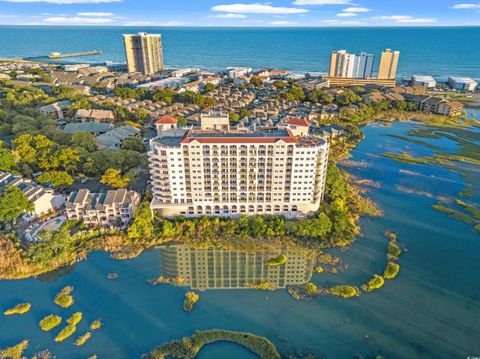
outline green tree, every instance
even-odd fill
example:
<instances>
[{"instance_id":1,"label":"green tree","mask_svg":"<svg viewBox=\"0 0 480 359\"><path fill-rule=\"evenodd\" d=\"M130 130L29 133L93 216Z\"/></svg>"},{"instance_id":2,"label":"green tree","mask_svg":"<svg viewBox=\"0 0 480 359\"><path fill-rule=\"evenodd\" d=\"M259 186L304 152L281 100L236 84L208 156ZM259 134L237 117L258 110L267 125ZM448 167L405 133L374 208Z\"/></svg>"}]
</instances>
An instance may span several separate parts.
<instances>
[{"instance_id":1,"label":"green tree","mask_svg":"<svg viewBox=\"0 0 480 359\"><path fill-rule=\"evenodd\" d=\"M172 104L174 101L175 97L177 93L176 91L166 88L158 90L152 95L152 97L153 101L160 102L164 102L168 104Z\"/></svg>"},{"instance_id":2,"label":"green tree","mask_svg":"<svg viewBox=\"0 0 480 359\"><path fill-rule=\"evenodd\" d=\"M5 148L0 148L0 170L10 172L15 166L17 162L17 160L13 154L9 149Z\"/></svg>"},{"instance_id":3,"label":"green tree","mask_svg":"<svg viewBox=\"0 0 480 359\"><path fill-rule=\"evenodd\" d=\"M229 120L233 123L237 123L239 120L239 115L237 113L233 112L232 112L230 113L229 114Z\"/></svg>"},{"instance_id":4,"label":"green tree","mask_svg":"<svg viewBox=\"0 0 480 359\"><path fill-rule=\"evenodd\" d=\"M130 150L142 153L146 151L146 147L141 138L135 137L128 137L122 141L121 148L126 150Z\"/></svg>"},{"instance_id":5,"label":"green tree","mask_svg":"<svg viewBox=\"0 0 480 359\"><path fill-rule=\"evenodd\" d=\"M257 87L261 86L263 82L261 79L262 78L256 77L252 77L249 82L253 85Z\"/></svg>"},{"instance_id":6,"label":"green tree","mask_svg":"<svg viewBox=\"0 0 480 359\"><path fill-rule=\"evenodd\" d=\"M111 168L110 168L106 170L104 174L101 178L101 183L102 183L114 188L124 188L128 185L130 181L128 177L122 175L121 171L117 169Z\"/></svg>"},{"instance_id":7,"label":"green tree","mask_svg":"<svg viewBox=\"0 0 480 359\"><path fill-rule=\"evenodd\" d=\"M77 150L70 147L65 147L56 153L57 158L59 166L63 168L66 171L71 173L75 170L77 169L78 164L80 160L80 155L78 151Z\"/></svg>"},{"instance_id":8,"label":"green tree","mask_svg":"<svg viewBox=\"0 0 480 359\"><path fill-rule=\"evenodd\" d=\"M37 178L38 182L48 184L55 187L65 187L73 185L74 180L70 174L65 171L58 171L52 170L54 171L45 171Z\"/></svg>"},{"instance_id":9,"label":"green tree","mask_svg":"<svg viewBox=\"0 0 480 359\"><path fill-rule=\"evenodd\" d=\"M326 104L331 103L335 100L334 99L333 95L332 95L327 92L323 90L314 89L310 91L309 91L307 95L308 100L313 103L319 103Z\"/></svg>"},{"instance_id":10,"label":"green tree","mask_svg":"<svg viewBox=\"0 0 480 359\"><path fill-rule=\"evenodd\" d=\"M127 237L130 239L149 239L154 237L155 231L149 206L149 201L144 201L138 210L135 212L133 221L127 231Z\"/></svg>"},{"instance_id":11,"label":"green tree","mask_svg":"<svg viewBox=\"0 0 480 359\"><path fill-rule=\"evenodd\" d=\"M203 89L205 93L207 93L213 91L215 89L215 85L211 83L206 83Z\"/></svg>"},{"instance_id":12,"label":"green tree","mask_svg":"<svg viewBox=\"0 0 480 359\"><path fill-rule=\"evenodd\" d=\"M71 143L73 147L78 147L83 149L89 152L94 152L96 149L96 145L95 138L91 133L80 131L82 132L77 132L72 135L71 139Z\"/></svg>"},{"instance_id":13,"label":"green tree","mask_svg":"<svg viewBox=\"0 0 480 359\"><path fill-rule=\"evenodd\" d=\"M359 96L354 92L350 90L346 89L341 94L337 95L337 100L338 104L342 105L346 105L358 103L361 101L361 97Z\"/></svg>"},{"instance_id":14,"label":"green tree","mask_svg":"<svg viewBox=\"0 0 480 359\"><path fill-rule=\"evenodd\" d=\"M149 117L149 113L145 110L141 108L139 108L135 110L135 116L137 121L141 122L145 122Z\"/></svg>"},{"instance_id":15,"label":"green tree","mask_svg":"<svg viewBox=\"0 0 480 359\"><path fill-rule=\"evenodd\" d=\"M29 202L28 198L18 187L12 186L6 186L0 196L0 221L12 221L23 213L28 211L32 211L34 208L33 204Z\"/></svg>"},{"instance_id":16,"label":"green tree","mask_svg":"<svg viewBox=\"0 0 480 359\"><path fill-rule=\"evenodd\" d=\"M288 87L288 83L284 81L278 80L273 83L276 88L278 89L282 89Z\"/></svg>"}]
</instances>

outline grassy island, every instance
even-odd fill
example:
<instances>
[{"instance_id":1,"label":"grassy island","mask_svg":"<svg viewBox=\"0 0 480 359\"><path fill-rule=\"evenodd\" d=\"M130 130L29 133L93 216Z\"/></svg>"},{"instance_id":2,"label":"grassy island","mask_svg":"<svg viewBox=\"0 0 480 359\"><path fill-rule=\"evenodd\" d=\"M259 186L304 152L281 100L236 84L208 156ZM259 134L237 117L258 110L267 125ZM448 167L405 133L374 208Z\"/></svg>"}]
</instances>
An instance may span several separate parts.
<instances>
[{"instance_id":1,"label":"grassy island","mask_svg":"<svg viewBox=\"0 0 480 359\"><path fill-rule=\"evenodd\" d=\"M76 326L74 325L67 325L62 329L54 339L55 342L61 342L65 340L71 336L76 332Z\"/></svg>"},{"instance_id":2,"label":"grassy island","mask_svg":"<svg viewBox=\"0 0 480 359\"><path fill-rule=\"evenodd\" d=\"M192 291L190 291L185 293L185 296L183 305L183 309L188 312L191 312L193 309L195 303L197 303L200 298L198 294Z\"/></svg>"},{"instance_id":3,"label":"grassy island","mask_svg":"<svg viewBox=\"0 0 480 359\"><path fill-rule=\"evenodd\" d=\"M366 291L370 292L380 288L384 285L384 279L382 276L375 274L372 279L371 279L365 284L360 287L365 291Z\"/></svg>"},{"instance_id":4,"label":"grassy island","mask_svg":"<svg viewBox=\"0 0 480 359\"><path fill-rule=\"evenodd\" d=\"M280 266L286 263L287 261L287 257L283 254L281 254L277 256L269 259L266 261L266 265L269 266Z\"/></svg>"},{"instance_id":5,"label":"grassy island","mask_svg":"<svg viewBox=\"0 0 480 359\"><path fill-rule=\"evenodd\" d=\"M62 321L62 319L60 316L51 314L52 315L48 315L42 319L39 323L40 328L44 331L49 331L56 327L60 325Z\"/></svg>"},{"instance_id":6,"label":"grassy island","mask_svg":"<svg viewBox=\"0 0 480 359\"><path fill-rule=\"evenodd\" d=\"M29 311L31 307L31 304L29 303L20 303L14 307L4 311L4 315L25 314L23 313L25 313Z\"/></svg>"},{"instance_id":7,"label":"grassy island","mask_svg":"<svg viewBox=\"0 0 480 359\"><path fill-rule=\"evenodd\" d=\"M93 331L97 330L101 328L103 324L101 321L102 320L97 319L95 320L90 324L89 328Z\"/></svg>"},{"instance_id":8,"label":"grassy island","mask_svg":"<svg viewBox=\"0 0 480 359\"><path fill-rule=\"evenodd\" d=\"M221 341L225 341L232 342L245 347L263 359L280 359L280 355L271 341L266 338L249 333L228 331L213 329L215 330L199 331L190 337L187 337L180 340L175 340L165 344L161 345L148 354L143 355L143 359L164 359L168 357L173 357L190 359L195 357L202 348L205 345Z\"/></svg>"},{"instance_id":9,"label":"grassy island","mask_svg":"<svg viewBox=\"0 0 480 359\"><path fill-rule=\"evenodd\" d=\"M75 312L67 319L67 323L70 325L76 326L82 319L83 315L81 312Z\"/></svg>"},{"instance_id":10,"label":"grassy island","mask_svg":"<svg viewBox=\"0 0 480 359\"><path fill-rule=\"evenodd\" d=\"M86 332L86 333L77 338L75 342L73 343L77 346L81 346L83 345L91 338L92 334L91 332Z\"/></svg>"},{"instance_id":11,"label":"grassy island","mask_svg":"<svg viewBox=\"0 0 480 359\"><path fill-rule=\"evenodd\" d=\"M74 304L74 299L71 293L74 290L73 286L66 286L55 296L54 301L55 303L63 308L67 308Z\"/></svg>"},{"instance_id":12,"label":"grassy island","mask_svg":"<svg viewBox=\"0 0 480 359\"><path fill-rule=\"evenodd\" d=\"M396 277L398 275L400 268L399 264L395 262L391 261L389 261L384 271L383 277L386 279L392 279Z\"/></svg>"},{"instance_id":13,"label":"grassy island","mask_svg":"<svg viewBox=\"0 0 480 359\"><path fill-rule=\"evenodd\" d=\"M23 341L13 346L0 350L0 358L11 359L21 359L25 357L22 355L24 350L28 347L29 341L27 340L23 340Z\"/></svg>"},{"instance_id":14,"label":"grassy island","mask_svg":"<svg viewBox=\"0 0 480 359\"><path fill-rule=\"evenodd\" d=\"M338 286L331 287L326 289L326 292L329 294L346 298L358 297L361 293L359 289L357 287L348 285L336 285Z\"/></svg>"}]
</instances>

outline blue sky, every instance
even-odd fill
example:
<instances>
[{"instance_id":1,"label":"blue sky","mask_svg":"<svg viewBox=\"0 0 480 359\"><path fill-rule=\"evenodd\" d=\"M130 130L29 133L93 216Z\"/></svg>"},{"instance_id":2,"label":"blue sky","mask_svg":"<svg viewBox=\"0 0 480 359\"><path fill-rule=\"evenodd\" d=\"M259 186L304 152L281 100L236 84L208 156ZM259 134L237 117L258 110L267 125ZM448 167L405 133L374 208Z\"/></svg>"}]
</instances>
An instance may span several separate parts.
<instances>
[{"instance_id":1,"label":"blue sky","mask_svg":"<svg viewBox=\"0 0 480 359\"><path fill-rule=\"evenodd\" d=\"M45 25L129 26L306 26L466 26L473 25L480 26L480 0L291 0L248 1L240 0L0 0L0 24Z\"/></svg>"}]
</instances>

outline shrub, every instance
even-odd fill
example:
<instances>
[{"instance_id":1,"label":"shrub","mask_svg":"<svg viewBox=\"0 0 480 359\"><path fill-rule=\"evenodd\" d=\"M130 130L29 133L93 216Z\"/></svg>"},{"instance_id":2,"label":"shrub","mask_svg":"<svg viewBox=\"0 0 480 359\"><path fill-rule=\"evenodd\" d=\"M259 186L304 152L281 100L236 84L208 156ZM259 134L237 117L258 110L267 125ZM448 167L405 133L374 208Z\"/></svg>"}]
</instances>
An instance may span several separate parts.
<instances>
[{"instance_id":1,"label":"shrub","mask_svg":"<svg viewBox=\"0 0 480 359\"><path fill-rule=\"evenodd\" d=\"M29 311L31 307L31 304L29 303L20 303L14 307L4 311L4 315L23 314Z\"/></svg>"},{"instance_id":2,"label":"shrub","mask_svg":"<svg viewBox=\"0 0 480 359\"><path fill-rule=\"evenodd\" d=\"M314 295L318 293L319 291L318 287L313 283L309 282L305 284L304 287L305 292L309 295Z\"/></svg>"},{"instance_id":3,"label":"shrub","mask_svg":"<svg viewBox=\"0 0 480 359\"><path fill-rule=\"evenodd\" d=\"M74 325L68 325L62 329L55 338L54 341L57 342L61 342L63 341L75 333L76 329L76 326Z\"/></svg>"},{"instance_id":4,"label":"shrub","mask_svg":"<svg viewBox=\"0 0 480 359\"><path fill-rule=\"evenodd\" d=\"M383 276L386 279L392 279L396 277L398 275L400 268L399 264L395 262L389 261L385 269Z\"/></svg>"},{"instance_id":5,"label":"shrub","mask_svg":"<svg viewBox=\"0 0 480 359\"><path fill-rule=\"evenodd\" d=\"M315 268L315 272L317 273L321 273L324 272L324 268L321 266L316 266Z\"/></svg>"},{"instance_id":6,"label":"shrub","mask_svg":"<svg viewBox=\"0 0 480 359\"><path fill-rule=\"evenodd\" d=\"M49 331L54 328L61 324L62 320L61 316L50 314L52 315L48 315L42 319L39 323L40 328L44 331Z\"/></svg>"},{"instance_id":7,"label":"shrub","mask_svg":"<svg viewBox=\"0 0 480 359\"><path fill-rule=\"evenodd\" d=\"M277 256L269 259L266 261L266 265L269 266L279 266L285 264L287 261L287 257L283 254L281 254Z\"/></svg>"},{"instance_id":8,"label":"shrub","mask_svg":"<svg viewBox=\"0 0 480 359\"><path fill-rule=\"evenodd\" d=\"M74 290L73 286L66 286L55 296L54 301L55 303L63 308L67 308L74 304L74 299L71 293Z\"/></svg>"},{"instance_id":9,"label":"shrub","mask_svg":"<svg viewBox=\"0 0 480 359\"><path fill-rule=\"evenodd\" d=\"M379 275L375 274L371 280L370 278L370 281L363 285L362 284L362 289L369 292L377 289L383 286L384 284L384 278Z\"/></svg>"},{"instance_id":10,"label":"shrub","mask_svg":"<svg viewBox=\"0 0 480 359\"><path fill-rule=\"evenodd\" d=\"M92 336L91 332L86 332L85 334L77 338L75 342L73 343L77 346L81 346L85 344L91 337Z\"/></svg>"},{"instance_id":11,"label":"shrub","mask_svg":"<svg viewBox=\"0 0 480 359\"><path fill-rule=\"evenodd\" d=\"M339 296L345 298L357 297L360 296L360 291L357 287L346 285L338 285L327 289L327 292L332 295Z\"/></svg>"},{"instance_id":12,"label":"shrub","mask_svg":"<svg viewBox=\"0 0 480 359\"><path fill-rule=\"evenodd\" d=\"M183 307L184 310L188 312L192 311L195 303L198 302L199 298L200 298L198 294L192 291L190 291L185 293L185 297Z\"/></svg>"}]
</instances>

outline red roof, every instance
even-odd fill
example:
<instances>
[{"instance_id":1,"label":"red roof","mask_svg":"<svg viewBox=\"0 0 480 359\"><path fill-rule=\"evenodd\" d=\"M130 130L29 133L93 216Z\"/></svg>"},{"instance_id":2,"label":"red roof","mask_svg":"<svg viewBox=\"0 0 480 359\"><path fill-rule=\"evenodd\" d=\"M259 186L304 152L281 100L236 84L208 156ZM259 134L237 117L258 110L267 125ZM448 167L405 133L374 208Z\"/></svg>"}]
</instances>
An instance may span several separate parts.
<instances>
[{"instance_id":1,"label":"red roof","mask_svg":"<svg viewBox=\"0 0 480 359\"><path fill-rule=\"evenodd\" d=\"M177 123L177 119L171 116L167 115L160 118L155 121L155 125L160 124L175 124Z\"/></svg>"},{"instance_id":2,"label":"red roof","mask_svg":"<svg viewBox=\"0 0 480 359\"><path fill-rule=\"evenodd\" d=\"M295 117L290 119L285 123L288 125L302 126L307 127L309 127L313 124L307 120L299 118L300 117Z\"/></svg>"}]
</instances>

